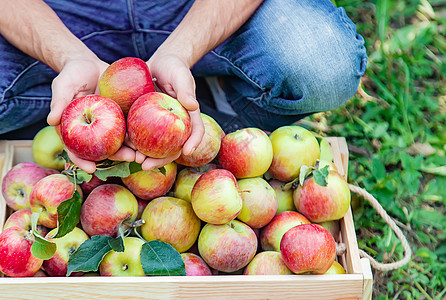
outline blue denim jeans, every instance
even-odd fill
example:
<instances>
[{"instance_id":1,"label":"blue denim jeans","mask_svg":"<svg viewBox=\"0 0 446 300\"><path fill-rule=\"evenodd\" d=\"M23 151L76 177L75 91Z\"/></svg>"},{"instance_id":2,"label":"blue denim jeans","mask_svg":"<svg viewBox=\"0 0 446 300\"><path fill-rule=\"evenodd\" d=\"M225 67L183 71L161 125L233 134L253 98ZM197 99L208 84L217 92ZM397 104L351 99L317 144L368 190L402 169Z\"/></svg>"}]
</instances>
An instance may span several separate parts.
<instances>
[{"instance_id":1,"label":"blue denim jeans","mask_svg":"<svg viewBox=\"0 0 446 300\"><path fill-rule=\"evenodd\" d=\"M356 31L356 27L346 14L343 8L337 8L328 0L265 0L251 18L234 34L199 61L191 70L196 77L217 76L221 79L227 100L237 114L230 123L239 123L243 126L253 126L268 130L292 123L309 114L334 109L342 105L353 96L366 67L367 57L363 38ZM54 9L66 26L103 60L110 63L122 57L132 56L147 60L181 21L193 2L188 0L169 1L155 0L46 0L47 4ZM29 125L46 118L49 111L51 96L51 82L57 74L48 67L21 52L0 36L0 134Z\"/></svg>"}]
</instances>

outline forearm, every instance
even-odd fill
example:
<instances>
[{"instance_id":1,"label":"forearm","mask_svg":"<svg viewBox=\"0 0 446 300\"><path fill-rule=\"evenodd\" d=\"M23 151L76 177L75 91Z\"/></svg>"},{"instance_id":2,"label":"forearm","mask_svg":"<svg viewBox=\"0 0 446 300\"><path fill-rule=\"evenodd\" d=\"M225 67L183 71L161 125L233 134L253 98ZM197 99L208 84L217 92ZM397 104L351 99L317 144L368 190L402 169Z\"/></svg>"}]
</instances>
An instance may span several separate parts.
<instances>
[{"instance_id":1,"label":"forearm","mask_svg":"<svg viewBox=\"0 0 446 300\"><path fill-rule=\"evenodd\" d=\"M0 34L12 44L25 53L46 64L59 73L68 60L83 56L96 57L82 42L69 31L53 10L42 1L38 0L0 0Z\"/></svg>"},{"instance_id":2,"label":"forearm","mask_svg":"<svg viewBox=\"0 0 446 300\"><path fill-rule=\"evenodd\" d=\"M191 68L201 57L202 57L217 46L243 25L259 6L263 0L196 0L182 21L167 39L160 47L158 51L176 55L182 57Z\"/></svg>"}]
</instances>

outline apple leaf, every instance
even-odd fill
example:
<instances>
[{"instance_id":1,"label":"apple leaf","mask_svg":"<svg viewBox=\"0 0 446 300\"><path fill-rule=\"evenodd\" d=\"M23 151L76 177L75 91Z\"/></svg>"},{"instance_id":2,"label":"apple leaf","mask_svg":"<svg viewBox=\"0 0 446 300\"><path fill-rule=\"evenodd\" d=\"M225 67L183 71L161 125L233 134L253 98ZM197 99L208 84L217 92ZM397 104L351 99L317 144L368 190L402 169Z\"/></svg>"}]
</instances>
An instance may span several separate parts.
<instances>
[{"instance_id":1,"label":"apple leaf","mask_svg":"<svg viewBox=\"0 0 446 300\"><path fill-rule=\"evenodd\" d=\"M274 179L273 178L269 171L268 171L263 174L265 175L263 175L265 180L269 181L270 179Z\"/></svg>"},{"instance_id":2,"label":"apple leaf","mask_svg":"<svg viewBox=\"0 0 446 300\"><path fill-rule=\"evenodd\" d=\"M142 165L136 162L130 162L129 166L130 172L130 174L133 174L138 172L142 170Z\"/></svg>"},{"instance_id":3,"label":"apple leaf","mask_svg":"<svg viewBox=\"0 0 446 300\"><path fill-rule=\"evenodd\" d=\"M40 259L47 260L51 258L55 253L57 248L56 244L45 239L35 232L33 233L34 237L34 241L31 247L31 252L33 256Z\"/></svg>"},{"instance_id":4,"label":"apple leaf","mask_svg":"<svg viewBox=\"0 0 446 300\"><path fill-rule=\"evenodd\" d=\"M68 263L67 272L66 276L68 276L73 272L82 271L84 272L97 271L102 260L107 253L113 249L108 242L113 238L106 236L96 235L87 240L82 243L79 247L70 257Z\"/></svg>"},{"instance_id":5,"label":"apple leaf","mask_svg":"<svg viewBox=\"0 0 446 300\"><path fill-rule=\"evenodd\" d=\"M81 210L82 203L82 199L78 191L76 190L71 198L64 201L59 204L57 208L58 222L57 221L58 228L57 233L53 238L59 238L64 236L70 232L76 227L79 222Z\"/></svg>"},{"instance_id":6,"label":"apple leaf","mask_svg":"<svg viewBox=\"0 0 446 300\"><path fill-rule=\"evenodd\" d=\"M299 176L299 182L302 187L305 180L308 175L312 170L314 168L304 165L302 167L301 165Z\"/></svg>"},{"instance_id":7,"label":"apple leaf","mask_svg":"<svg viewBox=\"0 0 446 300\"><path fill-rule=\"evenodd\" d=\"M106 181L108 177L127 177L131 174L129 166L130 162L121 162L107 167L97 167L97 170L93 173L101 180Z\"/></svg>"},{"instance_id":8,"label":"apple leaf","mask_svg":"<svg viewBox=\"0 0 446 300\"><path fill-rule=\"evenodd\" d=\"M327 177L329 173L328 169L328 165L322 168L323 169L315 170L313 172L313 177L316 183L317 183L321 186L327 186Z\"/></svg>"},{"instance_id":9,"label":"apple leaf","mask_svg":"<svg viewBox=\"0 0 446 300\"><path fill-rule=\"evenodd\" d=\"M174 249L171 245L160 241L150 241L143 244L140 255L141 259L141 263L145 274L153 276L185 276L186 274L184 262L179 252Z\"/></svg>"},{"instance_id":10,"label":"apple leaf","mask_svg":"<svg viewBox=\"0 0 446 300\"><path fill-rule=\"evenodd\" d=\"M84 182L89 182L92 178L93 177L92 174L87 173L84 171L80 169L76 170L70 169L66 169L68 170L63 170L61 173L67 176L70 181L76 184L80 184Z\"/></svg>"},{"instance_id":11,"label":"apple leaf","mask_svg":"<svg viewBox=\"0 0 446 300\"><path fill-rule=\"evenodd\" d=\"M32 212L31 219L31 227L32 233L37 232L37 225L40 214L39 212Z\"/></svg>"},{"instance_id":12,"label":"apple leaf","mask_svg":"<svg viewBox=\"0 0 446 300\"><path fill-rule=\"evenodd\" d=\"M158 167L158 171L165 176L166 176L166 170L164 166L163 166L159 168Z\"/></svg>"},{"instance_id":13,"label":"apple leaf","mask_svg":"<svg viewBox=\"0 0 446 300\"><path fill-rule=\"evenodd\" d=\"M124 252L125 248L124 244L124 240L125 236L124 235L124 231L121 226L120 228L119 226L119 233L117 237L115 238L110 239L108 242L110 246L112 249L113 250L117 252Z\"/></svg>"}]
</instances>

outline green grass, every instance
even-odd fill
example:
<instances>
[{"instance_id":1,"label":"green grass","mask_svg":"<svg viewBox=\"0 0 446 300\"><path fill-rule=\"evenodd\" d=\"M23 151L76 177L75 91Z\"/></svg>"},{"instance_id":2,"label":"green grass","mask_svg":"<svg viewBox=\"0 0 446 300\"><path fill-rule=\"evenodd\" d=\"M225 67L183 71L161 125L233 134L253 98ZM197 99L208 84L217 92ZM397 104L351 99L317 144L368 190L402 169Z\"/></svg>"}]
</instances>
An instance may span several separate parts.
<instances>
[{"instance_id":1,"label":"green grass","mask_svg":"<svg viewBox=\"0 0 446 300\"><path fill-rule=\"evenodd\" d=\"M363 1L357 0L337 0L336 4L345 8L349 16L358 25L358 32L364 36L369 57L367 69L357 94L344 106L334 111L315 115L306 119L308 125L323 135L346 137L350 150L349 181L366 189L377 198L389 214L396 220L407 237L413 251L411 262L402 268L388 272L374 271L374 299L446 299L446 110L446 40L444 34L446 30L446 1L388 0ZM352 204L359 247L365 250L379 261L393 262L403 257L403 249L395 235L369 204L360 198L353 197Z\"/></svg>"}]
</instances>

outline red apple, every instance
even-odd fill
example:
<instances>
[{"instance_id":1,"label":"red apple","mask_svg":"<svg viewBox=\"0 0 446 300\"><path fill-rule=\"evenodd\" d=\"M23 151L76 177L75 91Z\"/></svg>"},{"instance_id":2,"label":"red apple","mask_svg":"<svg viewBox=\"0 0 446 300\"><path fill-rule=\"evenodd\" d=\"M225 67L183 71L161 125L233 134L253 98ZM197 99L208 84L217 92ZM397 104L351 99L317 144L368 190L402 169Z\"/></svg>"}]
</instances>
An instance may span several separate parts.
<instances>
[{"instance_id":1,"label":"red apple","mask_svg":"<svg viewBox=\"0 0 446 300\"><path fill-rule=\"evenodd\" d=\"M137 199L138 207L138 213L136 219L137 220L141 219L142 214L149 202L150 201L143 200L139 198L135 198Z\"/></svg>"},{"instance_id":2,"label":"red apple","mask_svg":"<svg viewBox=\"0 0 446 300\"><path fill-rule=\"evenodd\" d=\"M275 216L268 225L261 229L260 240L262 249L266 251L267 250L271 250L275 251L280 252L280 244L282 237L289 229L298 225L305 224L309 224L310 222L306 217L301 214L297 212L291 211L285 211Z\"/></svg>"},{"instance_id":3,"label":"red apple","mask_svg":"<svg viewBox=\"0 0 446 300\"><path fill-rule=\"evenodd\" d=\"M100 264L99 269L101 276L146 276L142 267L140 255L142 247L144 241L138 238L134 237L125 237L124 240L124 252L117 252L113 250L107 253L104 257Z\"/></svg>"},{"instance_id":4,"label":"red apple","mask_svg":"<svg viewBox=\"0 0 446 300\"><path fill-rule=\"evenodd\" d=\"M198 217L205 222L213 224L224 224L236 218L242 208L243 203L241 193L237 183L236 179L232 173L223 169L216 169L207 172L200 177L195 184L192 190L191 197L191 201L193 209Z\"/></svg>"},{"instance_id":5,"label":"red apple","mask_svg":"<svg viewBox=\"0 0 446 300\"><path fill-rule=\"evenodd\" d=\"M107 158L119 150L124 141L126 130L125 119L121 109L115 102L108 98L98 95L88 95L74 100L66 107L62 114L61 121L61 133L62 139L67 149L82 159L93 161L99 161Z\"/></svg>"},{"instance_id":6,"label":"red apple","mask_svg":"<svg viewBox=\"0 0 446 300\"><path fill-rule=\"evenodd\" d=\"M147 93L155 91L151 75L147 64L141 59L133 57L124 57L110 64L101 76L98 83L100 94L113 100L120 106L124 114L126 116L132 104L141 96Z\"/></svg>"},{"instance_id":7,"label":"red apple","mask_svg":"<svg viewBox=\"0 0 446 300\"><path fill-rule=\"evenodd\" d=\"M216 164L206 164L206 165L195 168L186 167L179 172L175 181L174 191L175 197L191 202L191 194L193 187L200 176L206 172L217 168Z\"/></svg>"},{"instance_id":8,"label":"red apple","mask_svg":"<svg viewBox=\"0 0 446 300\"><path fill-rule=\"evenodd\" d=\"M85 198L90 194L92 190L100 185L108 183L109 184L114 183L119 184L121 181L119 177L108 177L106 181L104 181L100 179L93 173L90 181L81 183L80 185L83 192L83 194Z\"/></svg>"},{"instance_id":9,"label":"red apple","mask_svg":"<svg viewBox=\"0 0 446 300\"><path fill-rule=\"evenodd\" d=\"M327 186L321 186L312 177L305 180L302 186L299 185L297 189L294 192L293 197L295 205L298 211L305 215L310 221L318 223L328 221L341 219L346 213L350 205L350 190L345 178L338 173L330 170L326 179L327 183Z\"/></svg>"},{"instance_id":10,"label":"red apple","mask_svg":"<svg viewBox=\"0 0 446 300\"><path fill-rule=\"evenodd\" d=\"M4 176L2 182L2 195L9 207L14 210L18 210L26 208L30 208L29 196L34 185L41 179L49 175L59 173L58 171L45 168L33 162L25 162L23 163L19 163L12 167Z\"/></svg>"},{"instance_id":11,"label":"red apple","mask_svg":"<svg viewBox=\"0 0 446 300\"><path fill-rule=\"evenodd\" d=\"M265 132L257 128L245 128L228 134L222 139L220 151L218 155L218 160L222 167L230 171L237 178L246 178L262 176L267 171L271 164L273 156L273 150L271 142Z\"/></svg>"},{"instance_id":12,"label":"red apple","mask_svg":"<svg viewBox=\"0 0 446 300\"><path fill-rule=\"evenodd\" d=\"M31 209L23 209L16 211L9 216L5 223L2 230L6 230L8 228L16 226L29 232L32 228L31 223L31 217L32 213ZM36 230L39 235L44 236L48 233L49 229L43 226L38 223L37 226Z\"/></svg>"},{"instance_id":13,"label":"red apple","mask_svg":"<svg viewBox=\"0 0 446 300\"><path fill-rule=\"evenodd\" d=\"M48 275L41 269L39 270L34 274L30 277L48 277Z\"/></svg>"},{"instance_id":14,"label":"red apple","mask_svg":"<svg viewBox=\"0 0 446 300\"><path fill-rule=\"evenodd\" d=\"M200 255L203 259L210 267L223 272L233 272L242 269L251 261L255 254L257 249L257 239L255 233L248 225L236 220L231 221L222 225L206 224L201 231L198 240L198 246Z\"/></svg>"},{"instance_id":15,"label":"red apple","mask_svg":"<svg viewBox=\"0 0 446 300\"><path fill-rule=\"evenodd\" d=\"M320 274L324 274L334 262L336 255L336 245L331 233L321 226L317 224L304 224L292 228L284 234L280 244L280 250L285 263L291 271L297 274L307 273Z\"/></svg>"},{"instance_id":16,"label":"red apple","mask_svg":"<svg viewBox=\"0 0 446 300\"><path fill-rule=\"evenodd\" d=\"M203 259L199 257L199 256L192 253L182 253L181 256L182 257L185 264L186 274L186 276L211 276L212 272Z\"/></svg>"},{"instance_id":17,"label":"red apple","mask_svg":"<svg viewBox=\"0 0 446 300\"><path fill-rule=\"evenodd\" d=\"M284 189L283 187L286 183L274 179L269 181L270 186L273 188L276 194L278 205L277 209L276 214L278 214L285 211L296 211L296 209L294 205L293 196L293 189Z\"/></svg>"},{"instance_id":18,"label":"red apple","mask_svg":"<svg viewBox=\"0 0 446 300\"><path fill-rule=\"evenodd\" d=\"M156 169L148 171L142 170L138 172L134 173L127 177L122 179L122 181L127 188L136 196L144 200L151 200L158 197L165 195L171 188L174 184L177 172L177 165L173 162L164 166L166 173L165 175L160 172L160 170Z\"/></svg>"},{"instance_id":19,"label":"red apple","mask_svg":"<svg viewBox=\"0 0 446 300\"><path fill-rule=\"evenodd\" d=\"M103 184L93 190L82 205L80 219L83 228L86 233L91 236L96 235L104 235L112 237L116 237L118 233L120 225L124 222L135 222L138 211L138 204L136 198L129 190L122 186L114 184Z\"/></svg>"},{"instance_id":20,"label":"red apple","mask_svg":"<svg viewBox=\"0 0 446 300\"><path fill-rule=\"evenodd\" d=\"M288 275L293 274L288 268L284 262L282 256L280 252L272 251L265 251L257 254L246 267L243 274L246 275Z\"/></svg>"},{"instance_id":21,"label":"red apple","mask_svg":"<svg viewBox=\"0 0 446 300\"><path fill-rule=\"evenodd\" d=\"M137 99L132 106L129 112L127 120L127 129L129 138L136 148L139 151L145 155L154 158L162 158L170 156L178 152L189 137L191 133L191 124L189 115L185 108L175 99L165 94L157 92L153 92L144 95Z\"/></svg>"}]
</instances>

